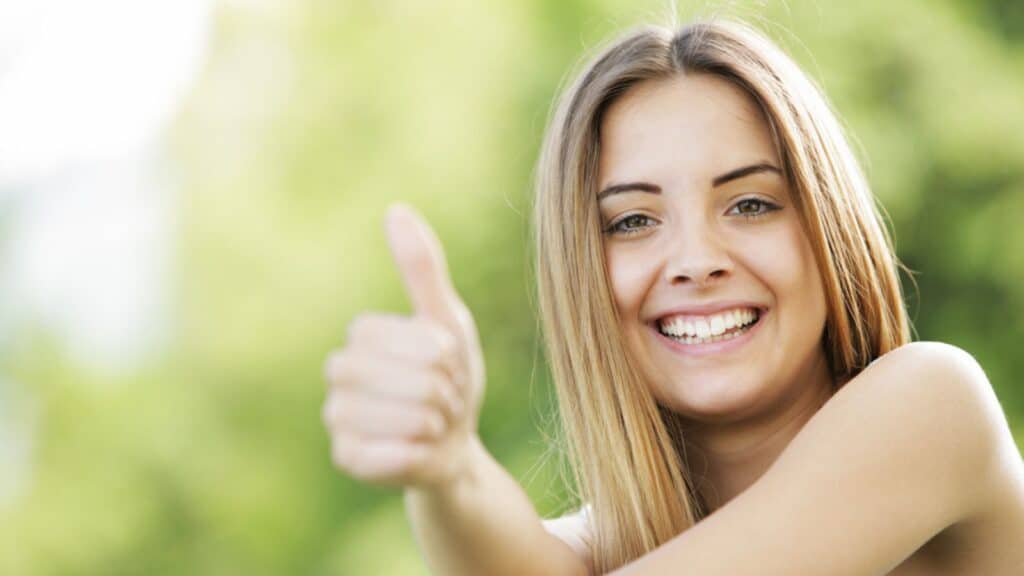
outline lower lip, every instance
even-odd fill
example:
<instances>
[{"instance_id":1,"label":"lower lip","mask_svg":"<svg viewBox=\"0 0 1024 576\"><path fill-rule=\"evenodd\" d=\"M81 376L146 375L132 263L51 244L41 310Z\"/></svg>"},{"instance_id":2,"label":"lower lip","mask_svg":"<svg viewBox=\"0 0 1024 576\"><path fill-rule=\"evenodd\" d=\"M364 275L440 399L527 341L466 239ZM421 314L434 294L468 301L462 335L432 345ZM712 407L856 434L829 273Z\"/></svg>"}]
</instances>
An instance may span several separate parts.
<instances>
[{"instance_id":1,"label":"lower lip","mask_svg":"<svg viewBox=\"0 0 1024 576\"><path fill-rule=\"evenodd\" d=\"M753 326L737 337L724 341L696 344L686 344L677 341L661 333L655 323L651 328L658 339L669 347L673 352L693 356L704 356L727 353L739 349L752 339L763 323L768 313L765 309L759 312L759 319Z\"/></svg>"}]
</instances>

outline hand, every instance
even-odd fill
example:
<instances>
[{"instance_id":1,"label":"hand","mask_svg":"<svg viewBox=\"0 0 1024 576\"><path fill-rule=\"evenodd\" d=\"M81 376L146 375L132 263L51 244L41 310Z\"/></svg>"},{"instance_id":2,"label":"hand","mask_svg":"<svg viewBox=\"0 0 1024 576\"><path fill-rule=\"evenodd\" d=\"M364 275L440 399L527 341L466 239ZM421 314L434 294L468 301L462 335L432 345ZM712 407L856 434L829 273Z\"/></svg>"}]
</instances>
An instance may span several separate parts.
<instances>
[{"instance_id":1,"label":"hand","mask_svg":"<svg viewBox=\"0 0 1024 576\"><path fill-rule=\"evenodd\" d=\"M389 208L386 227L391 251L415 311L414 317L375 313L362 313L349 325L347 345L331 353L324 366L329 388L322 415L332 441L332 459L338 468L356 478L370 483L425 488L449 486L470 470L484 387L483 357L473 317L451 284L441 244L427 223L412 209L398 204Z\"/></svg>"}]
</instances>

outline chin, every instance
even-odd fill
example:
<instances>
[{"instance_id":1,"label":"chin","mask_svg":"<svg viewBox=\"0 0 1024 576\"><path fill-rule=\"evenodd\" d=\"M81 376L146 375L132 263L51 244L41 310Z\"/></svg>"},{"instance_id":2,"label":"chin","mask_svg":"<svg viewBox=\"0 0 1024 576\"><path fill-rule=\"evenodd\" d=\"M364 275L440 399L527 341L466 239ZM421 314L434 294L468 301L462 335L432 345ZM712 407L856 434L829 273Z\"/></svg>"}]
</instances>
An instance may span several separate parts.
<instances>
[{"instance_id":1,"label":"chin","mask_svg":"<svg viewBox=\"0 0 1024 576\"><path fill-rule=\"evenodd\" d=\"M765 383L747 381L746 385L736 385L742 380L737 378L723 379L716 378L699 381L670 382L653 391L660 405L687 419L700 422L719 422L724 423L742 418L756 410L760 399L766 396Z\"/></svg>"}]
</instances>

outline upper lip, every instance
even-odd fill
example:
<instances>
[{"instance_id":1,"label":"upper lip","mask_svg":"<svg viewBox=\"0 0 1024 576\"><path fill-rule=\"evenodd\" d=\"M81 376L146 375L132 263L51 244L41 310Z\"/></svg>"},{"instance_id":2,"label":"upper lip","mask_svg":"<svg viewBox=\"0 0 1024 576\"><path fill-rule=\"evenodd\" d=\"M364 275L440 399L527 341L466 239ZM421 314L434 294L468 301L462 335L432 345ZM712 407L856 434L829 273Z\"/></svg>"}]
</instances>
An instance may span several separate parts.
<instances>
[{"instance_id":1,"label":"upper lip","mask_svg":"<svg viewBox=\"0 0 1024 576\"><path fill-rule=\"evenodd\" d=\"M667 317L681 315L706 316L719 312L739 308L754 308L761 312L766 311L766 307L755 302L735 300L736 301L724 301L693 305L681 306L662 311L656 314L653 320L656 323Z\"/></svg>"}]
</instances>

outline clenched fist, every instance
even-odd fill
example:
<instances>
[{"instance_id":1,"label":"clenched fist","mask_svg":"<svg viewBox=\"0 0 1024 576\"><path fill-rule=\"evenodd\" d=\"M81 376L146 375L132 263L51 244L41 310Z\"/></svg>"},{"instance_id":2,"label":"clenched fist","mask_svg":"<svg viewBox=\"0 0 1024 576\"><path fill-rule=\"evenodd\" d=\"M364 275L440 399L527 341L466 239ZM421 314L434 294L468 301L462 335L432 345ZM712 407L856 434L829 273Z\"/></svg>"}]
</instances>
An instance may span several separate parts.
<instances>
[{"instance_id":1,"label":"clenched fist","mask_svg":"<svg viewBox=\"0 0 1024 576\"><path fill-rule=\"evenodd\" d=\"M388 210L386 226L390 248L416 313L411 317L381 313L362 313L350 324L346 346L332 352L324 365L329 388L322 415L331 439L332 459L338 468L356 478L370 483L425 488L438 487L453 482L468 471L484 387L483 358L473 317L451 284L442 247L428 224L410 208L398 204Z\"/></svg>"}]
</instances>

